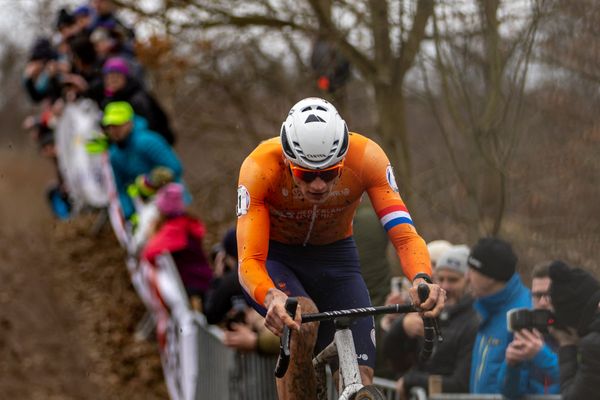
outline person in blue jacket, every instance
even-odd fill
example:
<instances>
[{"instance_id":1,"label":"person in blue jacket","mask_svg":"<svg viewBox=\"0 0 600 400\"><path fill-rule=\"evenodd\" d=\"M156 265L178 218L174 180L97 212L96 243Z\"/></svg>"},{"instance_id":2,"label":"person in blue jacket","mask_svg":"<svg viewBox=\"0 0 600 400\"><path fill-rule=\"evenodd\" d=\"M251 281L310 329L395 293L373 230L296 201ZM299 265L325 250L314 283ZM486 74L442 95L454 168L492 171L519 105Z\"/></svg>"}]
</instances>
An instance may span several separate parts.
<instances>
[{"instance_id":1,"label":"person in blue jacket","mask_svg":"<svg viewBox=\"0 0 600 400\"><path fill-rule=\"evenodd\" d=\"M536 329L523 329L516 332L514 339L506 349L506 361L501 368L499 378L502 387L501 393L509 399L517 399L525 395L542 394L560 394L560 375L557 351L558 343L549 333L543 334ZM533 308L553 311L550 299L550 289L551 281L549 273L550 263L546 262L534 267L532 274L532 292Z\"/></svg>"},{"instance_id":2,"label":"person in blue jacket","mask_svg":"<svg viewBox=\"0 0 600 400\"><path fill-rule=\"evenodd\" d=\"M172 173L174 182L181 182L183 172L181 163L175 152L162 136L147 128L147 122L144 118L136 116L130 104L124 101L110 102L105 106L102 122L110 139L109 152L109 157L112 168L122 210L125 218L129 219L135 212L132 200L128 194L128 187L135 182L138 177L147 177L143 180L150 188L153 184L149 181L150 173L158 167L167 168ZM186 191L186 203L190 203L191 197Z\"/></svg>"},{"instance_id":3,"label":"person in blue jacket","mask_svg":"<svg viewBox=\"0 0 600 400\"><path fill-rule=\"evenodd\" d=\"M480 394L488 394L501 393L501 382L499 378L499 372L505 360L505 353L508 345L513 339L512 333L507 330L507 324L506 315L509 310L516 308L531 308L531 297L529 289L523 285L519 275L516 271L517 258L510 244L498 238L487 237L480 239L472 249L468 259L468 277L475 302L474 307L480 316L481 320L472 352L471 370L469 388L471 393Z\"/></svg>"}]
</instances>

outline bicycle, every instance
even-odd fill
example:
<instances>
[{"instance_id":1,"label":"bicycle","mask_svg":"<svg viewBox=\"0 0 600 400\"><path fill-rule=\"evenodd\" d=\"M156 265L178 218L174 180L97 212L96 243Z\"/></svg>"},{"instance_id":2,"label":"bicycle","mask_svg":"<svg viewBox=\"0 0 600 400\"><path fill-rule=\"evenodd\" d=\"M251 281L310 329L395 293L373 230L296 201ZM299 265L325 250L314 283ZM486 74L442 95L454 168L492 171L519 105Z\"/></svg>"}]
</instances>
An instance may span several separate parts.
<instances>
[{"instance_id":1,"label":"bicycle","mask_svg":"<svg viewBox=\"0 0 600 400\"><path fill-rule=\"evenodd\" d=\"M413 305L392 304L387 306L369 307L308 314L302 314L301 323L333 320L335 328L334 340L313 359L313 364L317 377L317 400L327 400L327 392L325 366L336 357L339 359L339 375L338 400L385 400L384 395L373 385L362 385L352 333L349 328L353 318L385 314L418 312L422 311ZM423 346L420 355L422 361L427 361L433 352L434 340L436 336L440 342L444 341L435 318L424 318L424 324L425 332ZM285 374L289 365L290 353L291 332L286 325L283 332L280 343L280 352L275 369L276 378L282 378ZM286 302L286 310L293 319L295 315L298 302L296 298L290 297ZM418 286L419 297L422 302L426 300L429 295L429 288L425 283Z\"/></svg>"}]
</instances>

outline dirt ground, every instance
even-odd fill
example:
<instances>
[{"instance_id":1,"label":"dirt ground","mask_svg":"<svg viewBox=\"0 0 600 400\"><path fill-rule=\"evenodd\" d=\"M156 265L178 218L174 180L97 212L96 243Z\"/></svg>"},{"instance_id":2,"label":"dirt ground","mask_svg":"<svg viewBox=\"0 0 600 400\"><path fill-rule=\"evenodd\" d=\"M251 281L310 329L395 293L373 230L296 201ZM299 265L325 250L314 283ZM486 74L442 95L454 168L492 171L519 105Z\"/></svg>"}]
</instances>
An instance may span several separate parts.
<instances>
[{"instance_id":1,"label":"dirt ground","mask_svg":"<svg viewBox=\"0 0 600 400\"><path fill-rule=\"evenodd\" d=\"M28 145L17 148L9 144L1 144L0 151L0 398L20 400L115 399L168 399L155 342L134 340L133 331L145 311L129 282L123 256L108 226L94 237L89 230L96 216L90 215L65 223L53 220L44 200L44 189L52 179L52 167L48 161L41 159Z\"/></svg>"}]
</instances>

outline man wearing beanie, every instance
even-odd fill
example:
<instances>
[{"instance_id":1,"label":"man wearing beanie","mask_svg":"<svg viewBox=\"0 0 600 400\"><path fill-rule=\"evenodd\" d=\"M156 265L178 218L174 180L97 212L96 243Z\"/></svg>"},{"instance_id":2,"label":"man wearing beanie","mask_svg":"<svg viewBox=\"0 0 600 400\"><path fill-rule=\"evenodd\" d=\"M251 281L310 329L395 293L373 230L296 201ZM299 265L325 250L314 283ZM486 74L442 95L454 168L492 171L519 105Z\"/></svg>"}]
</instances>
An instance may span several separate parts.
<instances>
[{"instance_id":1,"label":"man wearing beanie","mask_svg":"<svg viewBox=\"0 0 600 400\"><path fill-rule=\"evenodd\" d=\"M517 258L510 244L498 238L487 237L479 240L473 248L468 259L468 277L475 300L474 306L481 319L472 354L470 385L470 393L485 394L500 393L501 383L498 377L504 362L506 348L513 339L513 334L507 330L506 314L510 310L516 308L531 308L531 298L530 291L523 284L519 276L516 272Z\"/></svg>"},{"instance_id":2,"label":"man wearing beanie","mask_svg":"<svg viewBox=\"0 0 600 400\"><path fill-rule=\"evenodd\" d=\"M478 328L478 318L473 306L473 298L468 294L466 278L469 249L466 245L450 246L437 258L432 280L446 291L447 296L444 308L439 318L439 324L443 334L444 342L437 343L430 359L425 363L418 361L397 381L396 387L402 398L406 398L413 387L420 387L427 390L430 377L435 374L441 377L441 388L443 393L463 393L468 391L472 348ZM383 353L395 367L401 367L400 362L405 360L410 351L416 352L415 338L424 336L423 320L417 313L410 313L396 320L382 342Z\"/></svg>"},{"instance_id":3,"label":"man wearing beanie","mask_svg":"<svg viewBox=\"0 0 600 400\"><path fill-rule=\"evenodd\" d=\"M550 266L550 275L552 282L550 290L550 296L555 310L556 320L556 328L551 328L551 332L559 342L560 392L564 400L592 399L600 397L600 283L589 273L579 268L571 268L561 261L555 261Z\"/></svg>"}]
</instances>

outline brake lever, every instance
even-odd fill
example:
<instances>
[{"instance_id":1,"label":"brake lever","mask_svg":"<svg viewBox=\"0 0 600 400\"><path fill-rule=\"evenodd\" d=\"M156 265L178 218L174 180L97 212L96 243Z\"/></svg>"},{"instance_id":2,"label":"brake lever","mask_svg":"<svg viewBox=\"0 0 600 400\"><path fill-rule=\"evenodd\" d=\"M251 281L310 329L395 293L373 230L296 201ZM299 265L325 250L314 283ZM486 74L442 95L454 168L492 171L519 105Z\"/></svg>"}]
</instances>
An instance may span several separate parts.
<instances>
[{"instance_id":1,"label":"brake lever","mask_svg":"<svg viewBox=\"0 0 600 400\"><path fill-rule=\"evenodd\" d=\"M292 332L289 327L285 326L283 332L280 342L280 353L276 363L275 372L275 376L278 378L283 378L287 371L289 365L290 355L290 345ZM297 298L293 297L289 297L286 301L285 307L286 311L290 317L294 318L296 313L298 302Z\"/></svg>"},{"instance_id":2,"label":"brake lever","mask_svg":"<svg viewBox=\"0 0 600 400\"><path fill-rule=\"evenodd\" d=\"M421 303L426 301L429 296L430 290L427 284L421 282L417 288L417 292ZM441 330L438 323L438 318L426 318L431 321L435 334L439 343L443 342L443 338Z\"/></svg>"}]
</instances>

